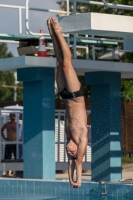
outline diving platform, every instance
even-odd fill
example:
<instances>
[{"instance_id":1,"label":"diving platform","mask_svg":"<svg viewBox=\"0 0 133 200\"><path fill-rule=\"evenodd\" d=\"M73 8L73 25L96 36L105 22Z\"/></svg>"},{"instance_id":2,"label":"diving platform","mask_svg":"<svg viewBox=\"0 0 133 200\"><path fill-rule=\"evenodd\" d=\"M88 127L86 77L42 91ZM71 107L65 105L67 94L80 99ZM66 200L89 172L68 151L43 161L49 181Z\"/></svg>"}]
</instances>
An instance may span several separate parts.
<instances>
[{"instance_id":1,"label":"diving platform","mask_svg":"<svg viewBox=\"0 0 133 200\"><path fill-rule=\"evenodd\" d=\"M78 34L84 34L101 36L118 37L133 38L133 17L127 16L117 15L109 14L105 14L97 13L89 12L91 13L76 14L63 17L59 17L59 22L61 26L63 29L63 33Z\"/></svg>"},{"instance_id":2,"label":"diving platform","mask_svg":"<svg viewBox=\"0 0 133 200\"><path fill-rule=\"evenodd\" d=\"M0 33L0 40L4 40L2 41L6 40L15 41L24 41L35 40L39 40L39 36L26 35L16 34L10 34Z\"/></svg>"},{"instance_id":3,"label":"diving platform","mask_svg":"<svg viewBox=\"0 0 133 200\"><path fill-rule=\"evenodd\" d=\"M9 40L10 41L27 42L29 42L29 45L34 45L38 46L39 37L41 36L26 35L18 34L10 34L0 33L0 40L3 40L4 43L5 39L7 41ZM109 45L118 46L118 42L114 41L109 41L108 39L106 40L101 40L97 38L97 40L95 39L79 39L81 38L77 39L76 43L78 44L76 45L91 45L104 46ZM51 37L47 35L44 35L44 37L47 43L48 42L52 42ZM74 41L73 39L69 39L71 45L72 43L73 45ZM66 36L65 39L67 38Z\"/></svg>"},{"instance_id":4,"label":"diving platform","mask_svg":"<svg viewBox=\"0 0 133 200\"><path fill-rule=\"evenodd\" d=\"M121 78L133 78L133 63L126 63L116 62L115 55L115 49L118 53L118 49L113 47L118 47L120 43L124 44L125 42L123 38L132 39L133 37L133 17L127 16L96 13L91 13L74 14L63 17L59 17L59 22L63 29L63 34L69 34L68 36L68 45L71 45L74 50L74 59L72 59L72 63L77 75L85 75L85 84L90 86L91 94L91 123L92 127L91 132L91 146L92 150L91 171L91 181L113 181L122 179L121 152ZM23 156L24 161L21 167L24 171L24 178L55 180L55 171L56 167L55 158L55 87L56 59L55 57L38 57L27 54L31 56L25 56L0 59L0 71L17 71L17 80L23 82L23 94L24 110L23 115L24 123L24 141ZM19 31L20 35L6 34L0 34L0 41L9 40L18 41L20 45L19 47L23 47L23 42L27 42L26 47L31 45L38 46L39 37L38 32L34 33L29 30L29 17L28 10L45 11L44 9L30 8L26 0L26 7L19 7L19 17L15 18L19 20ZM76 59L76 51L80 43L86 51L86 55L89 55L89 45L92 45L92 60ZM113 45L102 49L105 50L108 48L112 48L111 57L111 61L107 61L107 56L109 60L110 55L97 58L102 60L95 60L95 50L101 50L103 45ZM25 18L26 26L26 31L33 35L22 35L22 22L21 10L25 8L26 14ZM68 0L65 14L71 14L69 10L69 0ZM51 42L51 37L44 34L46 42ZM58 155L60 148L64 149L64 157L66 160L64 147L59 146L57 153ZM89 168L90 161L86 159L87 169ZM75 34L73 38L69 37L70 34ZM127 44L127 48L123 52L130 49ZM113 39L110 38L121 38L121 40ZM7 164L3 161L4 168ZM61 159L57 159L58 164ZM62 138L58 136L59 141ZM76 6L73 10L76 11ZM102 35L106 38L101 38ZM100 47L96 48L98 44ZM131 47L130 52L133 51ZM102 61L106 58L106 61Z\"/></svg>"},{"instance_id":5,"label":"diving platform","mask_svg":"<svg viewBox=\"0 0 133 200\"><path fill-rule=\"evenodd\" d=\"M72 63L77 74L80 75L84 75L86 71L87 72L92 72L96 71L100 72L101 71L116 72L120 72L121 74L121 78L133 78L133 63L128 63L114 62L94 60L88 60L76 59L72 59ZM17 69L26 68L31 68L35 67L36 68L40 67L45 68L56 68L56 58L50 57L42 57L26 56L23 56L19 57L15 57L3 59L0 59L0 71L16 71ZM56 69L55 72L56 74Z\"/></svg>"}]
</instances>

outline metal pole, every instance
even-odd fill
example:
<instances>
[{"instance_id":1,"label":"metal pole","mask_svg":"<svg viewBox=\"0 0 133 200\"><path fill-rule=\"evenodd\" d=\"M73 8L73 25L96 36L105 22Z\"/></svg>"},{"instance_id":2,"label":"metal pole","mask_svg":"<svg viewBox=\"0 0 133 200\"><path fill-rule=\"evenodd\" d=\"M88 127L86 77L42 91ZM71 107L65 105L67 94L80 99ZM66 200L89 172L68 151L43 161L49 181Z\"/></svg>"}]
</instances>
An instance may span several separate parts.
<instances>
[{"instance_id":1,"label":"metal pole","mask_svg":"<svg viewBox=\"0 0 133 200\"><path fill-rule=\"evenodd\" d=\"M76 52L76 34L72 34L74 35L74 59L78 58L77 57Z\"/></svg>"},{"instance_id":2,"label":"metal pole","mask_svg":"<svg viewBox=\"0 0 133 200\"><path fill-rule=\"evenodd\" d=\"M86 47L86 59L89 59L89 48L87 44ZM85 35L86 38L88 38L88 35Z\"/></svg>"},{"instance_id":3,"label":"metal pole","mask_svg":"<svg viewBox=\"0 0 133 200\"><path fill-rule=\"evenodd\" d=\"M19 34L22 34L22 10L23 9L19 8Z\"/></svg>"},{"instance_id":4,"label":"metal pole","mask_svg":"<svg viewBox=\"0 0 133 200\"><path fill-rule=\"evenodd\" d=\"M17 79L17 72L14 72L15 81L14 88L14 101L17 101L17 82L18 84Z\"/></svg>"},{"instance_id":5,"label":"metal pole","mask_svg":"<svg viewBox=\"0 0 133 200\"><path fill-rule=\"evenodd\" d=\"M76 34L73 34L74 38L74 58L76 59L77 58L76 51ZM77 1L74 1L74 14L76 14L76 11Z\"/></svg>"},{"instance_id":6,"label":"metal pole","mask_svg":"<svg viewBox=\"0 0 133 200\"><path fill-rule=\"evenodd\" d=\"M96 46L92 45L92 60L95 60L95 47ZM92 35L92 38L94 38L94 35Z\"/></svg>"},{"instance_id":7,"label":"metal pole","mask_svg":"<svg viewBox=\"0 0 133 200\"><path fill-rule=\"evenodd\" d=\"M69 16L69 8L70 4L69 6L69 0L67 0L66 5L67 16ZM68 33L67 38L67 43L69 47L70 44L70 35Z\"/></svg>"}]
</instances>

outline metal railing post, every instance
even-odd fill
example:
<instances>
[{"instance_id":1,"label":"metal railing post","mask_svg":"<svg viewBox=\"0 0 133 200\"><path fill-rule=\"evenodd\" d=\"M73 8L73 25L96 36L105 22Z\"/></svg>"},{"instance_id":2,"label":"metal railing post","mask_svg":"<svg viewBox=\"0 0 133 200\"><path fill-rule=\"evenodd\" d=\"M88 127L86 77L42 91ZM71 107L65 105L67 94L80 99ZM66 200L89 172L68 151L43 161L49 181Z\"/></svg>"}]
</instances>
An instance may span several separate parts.
<instances>
[{"instance_id":1,"label":"metal railing post","mask_svg":"<svg viewBox=\"0 0 133 200\"><path fill-rule=\"evenodd\" d=\"M92 45L92 60L95 60L95 47L96 46ZM94 35L92 35L92 38L94 38Z\"/></svg>"},{"instance_id":2,"label":"metal railing post","mask_svg":"<svg viewBox=\"0 0 133 200\"><path fill-rule=\"evenodd\" d=\"M86 46L86 58L88 61L89 57L89 48L87 44ZM88 35L85 35L86 38L88 38Z\"/></svg>"},{"instance_id":3,"label":"metal railing post","mask_svg":"<svg viewBox=\"0 0 133 200\"><path fill-rule=\"evenodd\" d=\"M69 0L67 0L66 3L66 8L67 16L69 16ZM68 47L70 44L70 36L71 35L67 34L67 41Z\"/></svg>"},{"instance_id":4,"label":"metal railing post","mask_svg":"<svg viewBox=\"0 0 133 200\"><path fill-rule=\"evenodd\" d=\"M76 52L76 34L73 34L74 38L74 59L78 58L77 57ZM74 1L74 14L76 14L76 11L77 1Z\"/></svg>"},{"instance_id":5,"label":"metal railing post","mask_svg":"<svg viewBox=\"0 0 133 200\"><path fill-rule=\"evenodd\" d=\"M19 8L19 34L22 34L22 10L23 9Z\"/></svg>"},{"instance_id":6,"label":"metal railing post","mask_svg":"<svg viewBox=\"0 0 133 200\"><path fill-rule=\"evenodd\" d=\"M45 9L35 8L31 8L28 6L29 0L26 0L26 4L25 8L26 12L25 19L26 30L27 30L29 34L36 36L46 35L44 36L48 35L48 36L51 34L48 34L44 33L46 34L42 33L35 33L31 31L30 32L29 25L29 10L31 10L45 12L60 13L67 14L67 12L66 11L62 11L49 9Z\"/></svg>"}]
</instances>

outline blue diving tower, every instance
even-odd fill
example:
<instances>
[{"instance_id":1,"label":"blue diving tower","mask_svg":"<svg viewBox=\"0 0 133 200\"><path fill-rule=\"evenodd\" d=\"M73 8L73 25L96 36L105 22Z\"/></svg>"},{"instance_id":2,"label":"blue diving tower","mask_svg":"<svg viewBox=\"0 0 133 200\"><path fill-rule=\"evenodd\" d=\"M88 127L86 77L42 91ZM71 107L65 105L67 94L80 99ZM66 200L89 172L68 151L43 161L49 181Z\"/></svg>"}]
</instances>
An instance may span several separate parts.
<instances>
[{"instance_id":1,"label":"blue diving tower","mask_svg":"<svg viewBox=\"0 0 133 200\"><path fill-rule=\"evenodd\" d=\"M121 78L133 78L133 63L123 63L116 61L114 54L110 50L111 59L107 59L106 55L103 59L95 59L95 51L93 53L93 58L91 59L86 56L87 59L78 59L76 55L76 48L85 48L88 54L88 45L92 45L92 49L95 50L101 48L110 44L114 47L116 53L119 43L123 42L125 48L131 52L133 51L133 17L117 15L94 13L70 14L67 6L67 16L59 17L59 22L63 29L68 45L73 46L74 50L74 54L72 62L77 75L85 76L85 81L86 85L90 85L91 93L91 118L92 134L91 138L92 154L92 161L91 165L92 181L113 181L122 179L122 170L121 157L122 157L121 146ZM2 59L0 59L0 71L17 71L18 80L24 82L24 166L24 178L55 179L55 161L54 157L55 153L54 127L55 119L55 98L54 83L56 71L56 58L52 57L41 57L24 55L24 56ZM26 23L27 31L32 35L14 34L0 34L0 40L12 40L19 41L20 44L29 43L34 46L36 46L40 35L35 34L29 30L28 19L29 10L37 10L32 8L28 7L28 0L26 2L26 7L22 8L26 10ZM119 37L123 38L122 42L114 39L110 40L109 37ZM49 35L45 35L46 42L51 42L51 39ZM68 34L73 34L74 38L70 39ZM84 38L76 36L79 34L85 36ZM92 37L86 37L86 35L92 35ZM38 11L43 11L43 9L38 9ZM93 37L95 36L102 36L100 37Z\"/></svg>"}]
</instances>

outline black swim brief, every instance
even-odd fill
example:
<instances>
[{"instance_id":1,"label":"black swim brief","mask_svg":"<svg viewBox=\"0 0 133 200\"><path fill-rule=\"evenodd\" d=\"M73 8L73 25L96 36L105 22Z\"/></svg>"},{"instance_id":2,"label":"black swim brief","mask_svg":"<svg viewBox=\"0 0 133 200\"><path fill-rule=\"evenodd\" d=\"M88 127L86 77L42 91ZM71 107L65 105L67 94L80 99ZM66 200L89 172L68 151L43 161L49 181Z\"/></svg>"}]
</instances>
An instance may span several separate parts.
<instances>
[{"instance_id":1,"label":"black swim brief","mask_svg":"<svg viewBox=\"0 0 133 200\"><path fill-rule=\"evenodd\" d=\"M5 154L4 159L11 159L12 153L14 154L15 160L16 158L16 145L12 144L8 144L10 145L6 145L5 148Z\"/></svg>"},{"instance_id":2,"label":"black swim brief","mask_svg":"<svg viewBox=\"0 0 133 200\"><path fill-rule=\"evenodd\" d=\"M73 93L67 91L66 87L59 93L62 98L65 99L72 99L77 97L84 96L83 88L81 87L80 86L80 90L75 92L71 92Z\"/></svg>"}]
</instances>

